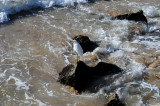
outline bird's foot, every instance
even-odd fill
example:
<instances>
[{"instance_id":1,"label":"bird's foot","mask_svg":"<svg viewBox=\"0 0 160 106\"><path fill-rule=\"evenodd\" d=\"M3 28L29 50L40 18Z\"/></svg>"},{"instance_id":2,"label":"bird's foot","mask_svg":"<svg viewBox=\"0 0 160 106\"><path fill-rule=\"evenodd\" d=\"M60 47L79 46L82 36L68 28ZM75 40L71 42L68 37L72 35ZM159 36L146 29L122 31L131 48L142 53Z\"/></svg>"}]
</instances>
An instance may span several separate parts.
<instances>
[{"instance_id":1,"label":"bird's foot","mask_svg":"<svg viewBox=\"0 0 160 106\"><path fill-rule=\"evenodd\" d=\"M79 60L77 60L76 63L77 64L81 61Z\"/></svg>"},{"instance_id":2,"label":"bird's foot","mask_svg":"<svg viewBox=\"0 0 160 106\"><path fill-rule=\"evenodd\" d=\"M77 59L76 63L77 65L80 61L80 59Z\"/></svg>"}]
</instances>

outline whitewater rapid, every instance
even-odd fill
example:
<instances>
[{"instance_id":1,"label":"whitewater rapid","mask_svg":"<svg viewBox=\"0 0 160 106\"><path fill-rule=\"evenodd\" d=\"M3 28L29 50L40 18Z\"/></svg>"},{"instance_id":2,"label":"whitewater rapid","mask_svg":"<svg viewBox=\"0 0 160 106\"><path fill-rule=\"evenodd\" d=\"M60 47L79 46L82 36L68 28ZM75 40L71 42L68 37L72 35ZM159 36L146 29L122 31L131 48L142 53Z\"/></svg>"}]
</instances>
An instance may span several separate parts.
<instances>
[{"instance_id":1,"label":"whitewater rapid","mask_svg":"<svg viewBox=\"0 0 160 106\"><path fill-rule=\"evenodd\" d=\"M74 6L75 3L87 3L87 0L1 0L0 3L0 23L2 23L10 20L8 16L8 15L13 14L14 14L23 10L27 10L38 7L44 8L48 8L54 5L65 6Z\"/></svg>"}]
</instances>

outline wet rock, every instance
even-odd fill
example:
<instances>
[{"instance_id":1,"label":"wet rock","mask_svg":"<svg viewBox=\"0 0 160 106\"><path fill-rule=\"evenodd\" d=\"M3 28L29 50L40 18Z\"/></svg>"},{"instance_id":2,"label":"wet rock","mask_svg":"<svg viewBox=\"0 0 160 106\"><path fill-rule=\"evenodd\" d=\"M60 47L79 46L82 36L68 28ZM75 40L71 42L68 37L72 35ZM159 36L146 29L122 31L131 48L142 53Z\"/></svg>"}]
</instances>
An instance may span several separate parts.
<instances>
[{"instance_id":1,"label":"wet rock","mask_svg":"<svg viewBox=\"0 0 160 106\"><path fill-rule=\"evenodd\" d=\"M65 67L59 74L59 82L65 85L68 85L74 87L74 89L78 91L79 93L87 91L88 92L97 92L101 87L105 86L106 80L102 79L104 78L104 76L115 74L118 73L122 71L120 68L115 65L102 62L100 62L94 67L90 67L86 65L83 61L81 61L76 64L77 65L72 65L72 64Z\"/></svg>"},{"instance_id":2,"label":"wet rock","mask_svg":"<svg viewBox=\"0 0 160 106\"><path fill-rule=\"evenodd\" d=\"M147 24L147 19L144 15L142 10L138 11L137 13L133 13L121 15L116 16L111 19L116 19L125 20L123 19L135 21L146 22Z\"/></svg>"},{"instance_id":3,"label":"wet rock","mask_svg":"<svg viewBox=\"0 0 160 106\"><path fill-rule=\"evenodd\" d=\"M85 53L87 54L83 56L83 60L87 59L85 60L87 61L88 60L90 62L94 61L98 61L98 57L94 54L90 53Z\"/></svg>"},{"instance_id":4,"label":"wet rock","mask_svg":"<svg viewBox=\"0 0 160 106\"><path fill-rule=\"evenodd\" d=\"M76 91L73 87L69 86L66 86L66 89L71 92L77 95L79 94L77 90Z\"/></svg>"},{"instance_id":5,"label":"wet rock","mask_svg":"<svg viewBox=\"0 0 160 106\"><path fill-rule=\"evenodd\" d=\"M85 53L81 59L81 61L84 61L86 65L87 64L89 66L95 66L98 61L99 61L98 56L92 53L93 52L87 52L89 53Z\"/></svg>"},{"instance_id":6,"label":"wet rock","mask_svg":"<svg viewBox=\"0 0 160 106\"><path fill-rule=\"evenodd\" d=\"M107 103L105 106L125 106L119 99L118 95L117 94L113 94L108 98Z\"/></svg>"},{"instance_id":7,"label":"wet rock","mask_svg":"<svg viewBox=\"0 0 160 106\"><path fill-rule=\"evenodd\" d=\"M108 9L104 11L106 12L105 13L109 14L110 16L115 17L119 15L119 11L112 9ZM120 15L122 13L121 11Z\"/></svg>"},{"instance_id":8,"label":"wet rock","mask_svg":"<svg viewBox=\"0 0 160 106\"><path fill-rule=\"evenodd\" d=\"M155 86L160 87L160 68L153 68L155 69L151 69L147 70L144 74L143 72L143 78L149 83L153 85L157 85Z\"/></svg>"},{"instance_id":9,"label":"wet rock","mask_svg":"<svg viewBox=\"0 0 160 106\"><path fill-rule=\"evenodd\" d=\"M77 37L76 35L73 39L77 40L78 42L82 47L84 53L90 51L88 52L92 52L96 47L97 49L98 45L96 42L90 41L90 40L87 36L79 35Z\"/></svg>"},{"instance_id":10,"label":"wet rock","mask_svg":"<svg viewBox=\"0 0 160 106\"><path fill-rule=\"evenodd\" d=\"M131 35L127 37L129 37L128 40L131 41L137 39L132 36L136 35L145 35L146 34L145 29L146 31L146 26L145 26L142 24L132 23L132 25L128 27L129 35Z\"/></svg>"},{"instance_id":11,"label":"wet rock","mask_svg":"<svg viewBox=\"0 0 160 106\"><path fill-rule=\"evenodd\" d=\"M152 64L149 65L149 68L155 68L159 66L160 66L160 58L159 60L155 60Z\"/></svg>"}]
</instances>

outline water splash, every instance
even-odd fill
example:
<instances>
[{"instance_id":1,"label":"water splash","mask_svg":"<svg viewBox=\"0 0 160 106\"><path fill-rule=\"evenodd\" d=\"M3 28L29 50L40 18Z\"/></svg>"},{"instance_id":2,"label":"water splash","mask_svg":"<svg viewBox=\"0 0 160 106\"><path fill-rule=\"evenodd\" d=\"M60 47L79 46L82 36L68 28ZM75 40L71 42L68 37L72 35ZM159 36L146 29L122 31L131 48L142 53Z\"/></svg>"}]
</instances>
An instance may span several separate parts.
<instances>
[{"instance_id":1,"label":"water splash","mask_svg":"<svg viewBox=\"0 0 160 106\"><path fill-rule=\"evenodd\" d=\"M9 21L8 15L10 14L14 14L23 10L26 10L37 7L45 8L49 8L54 5L65 6L72 5L72 6L76 3L85 3L88 1L86 0L10 0L12 1L8 0L2 0L4 1L0 1L0 23L2 23L8 21Z\"/></svg>"}]
</instances>

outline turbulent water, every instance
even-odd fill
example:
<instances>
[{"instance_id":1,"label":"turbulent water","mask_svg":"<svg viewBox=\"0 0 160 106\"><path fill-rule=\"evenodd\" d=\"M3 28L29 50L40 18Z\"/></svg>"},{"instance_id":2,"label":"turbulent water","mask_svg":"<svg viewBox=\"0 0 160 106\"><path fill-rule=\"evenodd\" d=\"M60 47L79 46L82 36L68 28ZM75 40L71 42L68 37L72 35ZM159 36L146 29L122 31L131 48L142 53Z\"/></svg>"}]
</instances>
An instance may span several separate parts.
<instances>
[{"instance_id":1,"label":"turbulent water","mask_svg":"<svg viewBox=\"0 0 160 106\"><path fill-rule=\"evenodd\" d=\"M110 93L115 92L119 95L121 101L128 106L160 105L160 66L149 68L148 66L156 60L160 59L160 0L125 0L97 1L93 3L87 3L87 0L1 0L0 3L0 106L17 105L23 106L26 105L36 105L43 106L47 105L62 106L103 106L106 102L107 98ZM97 62L102 61L109 63L115 64L125 71L119 75L115 75L110 78L105 77L107 84L96 93L89 93L85 92L80 95L76 95L71 89L57 82L58 77L58 73L62 71L63 67L71 63L75 63L76 59L76 55L72 50L72 38L77 35L87 35L91 40L100 42L100 46L93 51L85 53L81 60L85 61L88 65L95 65ZM149 29L147 28L146 24L124 20L111 20L111 16L139 11L142 9L150 24ZM40 9L35 7L42 7ZM58 7L54 5L59 5Z\"/></svg>"}]
</instances>

